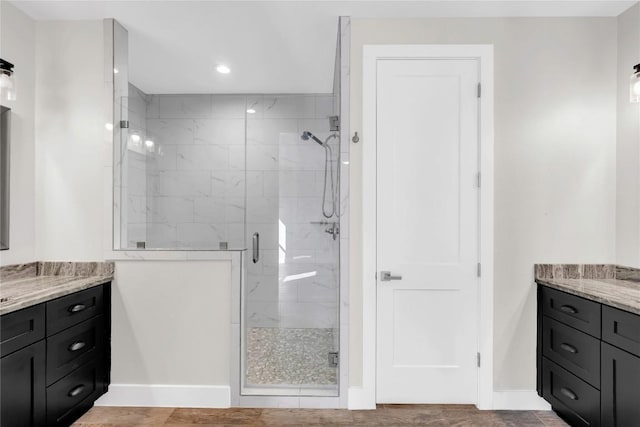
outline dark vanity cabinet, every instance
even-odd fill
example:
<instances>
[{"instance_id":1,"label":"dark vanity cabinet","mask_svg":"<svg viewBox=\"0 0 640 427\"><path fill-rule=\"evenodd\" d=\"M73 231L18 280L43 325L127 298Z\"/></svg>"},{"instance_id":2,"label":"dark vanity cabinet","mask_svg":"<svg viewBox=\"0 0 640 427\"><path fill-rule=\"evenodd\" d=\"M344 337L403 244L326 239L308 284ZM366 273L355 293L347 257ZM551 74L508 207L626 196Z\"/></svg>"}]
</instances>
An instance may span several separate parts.
<instances>
[{"instance_id":1,"label":"dark vanity cabinet","mask_svg":"<svg viewBox=\"0 0 640 427\"><path fill-rule=\"evenodd\" d=\"M602 305L602 393L601 397L602 407L602 426L636 426L640 424L640 316L614 308Z\"/></svg>"},{"instance_id":2,"label":"dark vanity cabinet","mask_svg":"<svg viewBox=\"0 0 640 427\"><path fill-rule=\"evenodd\" d=\"M1 427L50 426L69 426L93 405L94 401L106 392L109 384L110 354L110 282L4 315L0 319L0 423Z\"/></svg>"},{"instance_id":3,"label":"dark vanity cabinet","mask_svg":"<svg viewBox=\"0 0 640 427\"><path fill-rule=\"evenodd\" d=\"M640 424L640 316L545 286L538 286L537 392L551 404L554 410L573 426L634 427Z\"/></svg>"},{"instance_id":4,"label":"dark vanity cabinet","mask_svg":"<svg viewBox=\"0 0 640 427\"><path fill-rule=\"evenodd\" d=\"M8 427L18 426L33 427L44 426L46 418L45 407L46 403L45 396L45 342L41 340L0 359L1 393L0 412L1 410L0 425Z\"/></svg>"}]
</instances>

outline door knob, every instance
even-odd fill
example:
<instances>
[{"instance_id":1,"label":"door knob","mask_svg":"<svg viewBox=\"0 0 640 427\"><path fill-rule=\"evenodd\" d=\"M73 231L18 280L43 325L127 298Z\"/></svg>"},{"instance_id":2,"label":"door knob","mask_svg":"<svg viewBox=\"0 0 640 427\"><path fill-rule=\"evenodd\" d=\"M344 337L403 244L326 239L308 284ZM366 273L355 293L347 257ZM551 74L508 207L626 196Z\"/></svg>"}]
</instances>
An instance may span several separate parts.
<instances>
[{"instance_id":1,"label":"door knob","mask_svg":"<svg viewBox=\"0 0 640 427\"><path fill-rule=\"evenodd\" d=\"M380 273L381 277L380 280L382 281L401 280L402 280L402 276L396 275L395 276L390 273L392 272L386 271L381 271Z\"/></svg>"}]
</instances>

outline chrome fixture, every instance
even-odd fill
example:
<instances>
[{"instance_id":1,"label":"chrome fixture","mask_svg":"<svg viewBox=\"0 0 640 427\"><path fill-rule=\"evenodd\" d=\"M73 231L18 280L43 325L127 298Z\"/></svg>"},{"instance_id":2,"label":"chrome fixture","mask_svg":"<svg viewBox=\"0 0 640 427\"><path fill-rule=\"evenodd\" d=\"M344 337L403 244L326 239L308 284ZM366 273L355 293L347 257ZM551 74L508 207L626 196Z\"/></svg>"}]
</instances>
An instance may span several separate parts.
<instances>
[{"instance_id":1,"label":"chrome fixture","mask_svg":"<svg viewBox=\"0 0 640 427\"><path fill-rule=\"evenodd\" d=\"M13 72L14 65L7 61L0 58L0 99L5 100L9 100L11 101L16 100L15 83L13 77L14 70Z\"/></svg>"},{"instance_id":2,"label":"chrome fixture","mask_svg":"<svg viewBox=\"0 0 640 427\"><path fill-rule=\"evenodd\" d=\"M334 368L338 367L339 361L339 353L337 352L329 352L328 355L328 366L332 368Z\"/></svg>"},{"instance_id":3,"label":"chrome fixture","mask_svg":"<svg viewBox=\"0 0 640 427\"><path fill-rule=\"evenodd\" d=\"M325 228L325 232L332 235L333 240L336 240L338 235L339 235L339 224L336 220L331 223L331 226L326 229Z\"/></svg>"},{"instance_id":4,"label":"chrome fixture","mask_svg":"<svg viewBox=\"0 0 640 427\"><path fill-rule=\"evenodd\" d=\"M317 143L322 146L325 146L325 143L318 138L312 133L309 131L304 131L301 136L301 139L305 141L307 141L310 139L311 139Z\"/></svg>"},{"instance_id":5,"label":"chrome fixture","mask_svg":"<svg viewBox=\"0 0 640 427\"><path fill-rule=\"evenodd\" d=\"M339 222L337 221L311 221L310 224L318 225L322 225L329 226L329 227L325 229L325 232L332 235L334 241L335 240L336 240L338 235L339 235L340 230L339 229Z\"/></svg>"},{"instance_id":6,"label":"chrome fixture","mask_svg":"<svg viewBox=\"0 0 640 427\"><path fill-rule=\"evenodd\" d=\"M324 186L323 191L322 212L324 217L331 218L334 216L339 217L339 213L337 208L338 202L338 176L334 179L334 168L332 158L332 150L328 143L330 139L339 137L334 133L330 134L323 142L310 131L302 131L301 139L305 141L312 140L322 146L325 150ZM328 174L330 178L331 192L331 210L325 209L327 194L327 178Z\"/></svg>"},{"instance_id":7,"label":"chrome fixture","mask_svg":"<svg viewBox=\"0 0 640 427\"><path fill-rule=\"evenodd\" d=\"M630 102L635 103L640 103L640 64L634 65L634 71L631 76L630 81Z\"/></svg>"},{"instance_id":8,"label":"chrome fixture","mask_svg":"<svg viewBox=\"0 0 640 427\"><path fill-rule=\"evenodd\" d=\"M392 272L386 271L381 271L380 274L380 280L383 281L402 280L402 276L397 275L395 276L390 273Z\"/></svg>"},{"instance_id":9,"label":"chrome fixture","mask_svg":"<svg viewBox=\"0 0 640 427\"><path fill-rule=\"evenodd\" d=\"M335 132L339 132L340 128L340 121L339 116L330 116L329 119L330 127L330 131Z\"/></svg>"},{"instance_id":10,"label":"chrome fixture","mask_svg":"<svg viewBox=\"0 0 640 427\"><path fill-rule=\"evenodd\" d=\"M252 260L254 264L258 262L259 262L259 258L260 254L259 249L259 234L260 233L256 232L253 234L252 241L253 245L252 250Z\"/></svg>"}]
</instances>

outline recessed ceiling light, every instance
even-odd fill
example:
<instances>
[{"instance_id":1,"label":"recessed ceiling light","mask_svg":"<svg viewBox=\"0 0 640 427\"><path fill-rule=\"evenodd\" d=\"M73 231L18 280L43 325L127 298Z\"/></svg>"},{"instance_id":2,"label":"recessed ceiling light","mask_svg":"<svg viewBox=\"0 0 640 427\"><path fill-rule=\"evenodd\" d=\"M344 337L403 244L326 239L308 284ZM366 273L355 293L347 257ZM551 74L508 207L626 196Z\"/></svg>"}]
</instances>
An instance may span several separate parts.
<instances>
[{"instance_id":1,"label":"recessed ceiling light","mask_svg":"<svg viewBox=\"0 0 640 427\"><path fill-rule=\"evenodd\" d=\"M229 74L231 70L230 69L229 67L223 64L216 66L217 73L218 72L222 74Z\"/></svg>"},{"instance_id":2,"label":"recessed ceiling light","mask_svg":"<svg viewBox=\"0 0 640 427\"><path fill-rule=\"evenodd\" d=\"M250 108L245 111L249 114L255 114L256 112L256 110L252 108Z\"/></svg>"},{"instance_id":3,"label":"recessed ceiling light","mask_svg":"<svg viewBox=\"0 0 640 427\"><path fill-rule=\"evenodd\" d=\"M151 140L147 140L146 139L145 144L148 148L150 148L154 146L154 142Z\"/></svg>"},{"instance_id":4,"label":"recessed ceiling light","mask_svg":"<svg viewBox=\"0 0 640 427\"><path fill-rule=\"evenodd\" d=\"M140 136L136 134L132 134L131 136L131 140L135 143L141 142L140 141Z\"/></svg>"}]
</instances>

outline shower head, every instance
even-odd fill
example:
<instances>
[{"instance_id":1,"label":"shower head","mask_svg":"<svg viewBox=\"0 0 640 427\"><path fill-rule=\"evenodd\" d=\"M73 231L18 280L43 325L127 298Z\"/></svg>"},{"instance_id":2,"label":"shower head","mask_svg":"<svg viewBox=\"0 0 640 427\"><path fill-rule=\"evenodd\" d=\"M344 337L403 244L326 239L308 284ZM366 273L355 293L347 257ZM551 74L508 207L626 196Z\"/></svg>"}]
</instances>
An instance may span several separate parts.
<instances>
[{"instance_id":1,"label":"shower head","mask_svg":"<svg viewBox=\"0 0 640 427\"><path fill-rule=\"evenodd\" d=\"M307 141L310 139L311 139L320 145L324 147L325 145L322 141L309 131L304 131L301 136L301 139L305 141Z\"/></svg>"}]
</instances>

